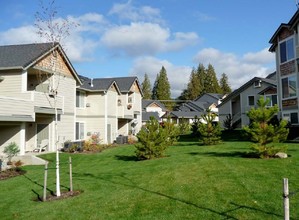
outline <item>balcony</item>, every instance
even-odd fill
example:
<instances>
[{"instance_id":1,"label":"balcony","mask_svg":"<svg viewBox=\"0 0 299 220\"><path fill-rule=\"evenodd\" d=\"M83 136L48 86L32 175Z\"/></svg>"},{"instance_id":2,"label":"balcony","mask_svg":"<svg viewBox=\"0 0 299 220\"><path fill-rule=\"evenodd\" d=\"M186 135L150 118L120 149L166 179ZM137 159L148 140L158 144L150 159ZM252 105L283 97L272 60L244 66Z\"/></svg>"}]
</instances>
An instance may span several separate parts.
<instances>
[{"instance_id":1,"label":"balcony","mask_svg":"<svg viewBox=\"0 0 299 220\"><path fill-rule=\"evenodd\" d=\"M54 109L55 107L55 101L53 95L51 98L48 93L38 92L32 91L31 94L31 98L34 102L34 106L38 108L43 108ZM57 109L64 109L64 98L61 96L57 95L56 100L56 105Z\"/></svg>"},{"instance_id":2,"label":"balcony","mask_svg":"<svg viewBox=\"0 0 299 220\"><path fill-rule=\"evenodd\" d=\"M34 121L34 106L33 102L34 101L17 98L9 97L0 97L0 104L1 102L0 109L0 115L1 121L26 121L31 122L29 121Z\"/></svg>"},{"instance_id":3,"label":"balcony","mask_svg":"<svg viewBox=\"0 0 299 220\"><path fill-rule=\"evenodd\" d=\"M131 119L135 118L134 117L134 112L132 106L131 107L129 106L118 106L118 118Z\"/></svg>"}]
</instances>

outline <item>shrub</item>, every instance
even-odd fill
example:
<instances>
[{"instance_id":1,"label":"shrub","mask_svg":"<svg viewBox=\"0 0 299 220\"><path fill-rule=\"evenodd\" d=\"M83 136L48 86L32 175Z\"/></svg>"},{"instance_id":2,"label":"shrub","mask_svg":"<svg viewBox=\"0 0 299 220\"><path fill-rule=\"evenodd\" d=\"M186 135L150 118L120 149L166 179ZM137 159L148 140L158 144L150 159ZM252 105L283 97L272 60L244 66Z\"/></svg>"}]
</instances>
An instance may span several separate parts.
<instances>
[{"instance_id":1,"label":"shrub","mask_svg":"<svg viewBox=\"0 0 299 220\"><path fill-rule=\"evenodd\" d=\"M180 131L179 126L178 126L170 121L170 118L168 118L166 122L165 120L162 124L162 128L166 131L167 137L167 145L169 146L174 145L177 141L179 137L180 133Z\"/></svg>"},{"instance_id":2,"label":"shrub","mask_svg":"<svg viewBox=\"0 0 299 220\"><path fill-rule=\"evenodd\" d=\"M183 121L183 122L179 124L179 130L181 135L189 134L191 130L191 127L188 121Z\"/></svg>"},{"instance_id":3,"label":"shrub","mask_svg":"<svg viewBox=\"0 0 299 220\"><path fill-rule=\"evenodd\" d=\"M287 121L283 120L275 124L271 124L271 120L275 117L279 110L277 105L270 107L267 106L270 100L269 99L265 100L262 96L257 102L258 108L252 108L247 114L252 122L249 126L245 126L244 130L249 136L253 142L258 143L253 146L253 150L257 153L259 157L264 158L274 157L276 153L281 151L284 152L286 151L286 148L279 148L274 146L273 143L281 142L286 140L288 135L289 130L286 128L287 124Z\"/></svg>"},{"instance_id":4,"label":"shrub","mask_svg":"<svg viewBox=\"0 0 299 220\"><path fill-rule=\"evenodd\" d=\"M166 129L163 128L155 118L151 117L144 127L142 127L142 128L137 135L138 139L139 142L135 145L136 151L135 150L136 155L139 160L143 160L156 158L163 157L166 149L169 145L168 137Z\"/></svg>"},{"instance_id":5,"label":"shrub","mask_svg":"<svg viewBox=\"0 0 299 220\"><path fill-rule=\"evenodd\" d=\"M214 121L217 115L216 114L216 113L209 111L207 111L207 113L201 116L204 122L200 123L199 126L198 130L200 134L200 138L202 141L204 145L212 145L217 144L221 142L221 129L219 123Z\"/></svg>"},{"instance_id":6,"label":"shrub","mask_svg":"<svg viewBox=\"0 0 299 220\"><path fill-rule=\"evenodd\" d=\"M199 136L200 134L198 130L201 123L199 118L196 116L195 116L194 120L191 126L192 135L195 136Z\"/></svg>"},{"instance_id":7,"label":"shrub","mask_svg":"<svg viewBox=\"0 0 299 220\"><path fill-rule=\"evenodd\" d=\"M8 146L5 147L3 153L5 153L7 156L8 160L8 164L12 164L11 159L15 156L20 152L20 150L18 146L15 142L11 142Z\"/></svg>"}]
</instances>

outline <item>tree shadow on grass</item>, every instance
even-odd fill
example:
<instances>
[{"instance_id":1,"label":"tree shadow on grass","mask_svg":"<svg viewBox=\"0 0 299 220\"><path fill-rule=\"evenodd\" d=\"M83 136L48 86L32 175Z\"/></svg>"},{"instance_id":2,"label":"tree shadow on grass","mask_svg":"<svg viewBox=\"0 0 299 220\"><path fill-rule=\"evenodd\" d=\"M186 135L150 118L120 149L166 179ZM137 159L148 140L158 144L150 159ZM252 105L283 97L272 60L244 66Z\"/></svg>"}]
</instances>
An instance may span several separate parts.
<instances>
[{"instance_id":1,"label":"tree shadow on grass","mask_svg":"<svg viewBox=\"0 0 299 220\"><path fill-rule=\"evenodd\" d=\"M253 152L245 152L237 151L234 151L230 152L193 152L187 153L193 156L202 156L219 157L230 157L247 158L260 158Z\"/></svg>"},{"instance_id":2,"label":"tree shadow on grass","mask_svg":"<svg viewBox=\"0 0 299 220\"><path fill-rule=\"evenodd\" d=\"M138 158L136 156L132 155L128 156L129 155L115 155L115 157L117 160L128 161L138 161Z\"/></svg>"},{"instance_id":3,"label":"tree shadow on grass","mask_svg":"<svg viewBox=\"0 0 299 220\"><path fill-rule=\"evenodd\" d=\"M268 215L280 217L284 216L280 215L270 212L255 208L242 205L239 205L235 203L230 203L233 205L237 206L236 208L230 209L226 211L222 212L216 210L199 204L194 203L184 199L165 194L164 193L155 191L138 186L134 181L127 177L125 173L117 174L102 174L96 175L88 173L78 174L80 173L74 173L74 176L78 177L99 179L110 184L112 184L131 188L136 189L165 198L182 203L183 204L188 205L201 210L213 213L220 216L221 218L237 220L238 218L234 217L231 213L234 211L241 209L247 209L256 212L260 212Z\"/></svg>"},{"instance_id":4,"label":"tree shadow on grass","mask_svg":"<svg viewBox=\"0 0 299 220\"><path fill-rule=\"evenodd\" d=\"M42 188L43 190L44 186L44 185L41 184L36 181L33 180L29 177L25 175L23 175L26 179L38 186ZM32 199L38 201L42 201L42 197L33 189L30 190L38 197L36 199ZM50 192L51 195L55 195L54 191L50 189L48 187L46 188L48 192Z\"/></svg>"}]
</instances>

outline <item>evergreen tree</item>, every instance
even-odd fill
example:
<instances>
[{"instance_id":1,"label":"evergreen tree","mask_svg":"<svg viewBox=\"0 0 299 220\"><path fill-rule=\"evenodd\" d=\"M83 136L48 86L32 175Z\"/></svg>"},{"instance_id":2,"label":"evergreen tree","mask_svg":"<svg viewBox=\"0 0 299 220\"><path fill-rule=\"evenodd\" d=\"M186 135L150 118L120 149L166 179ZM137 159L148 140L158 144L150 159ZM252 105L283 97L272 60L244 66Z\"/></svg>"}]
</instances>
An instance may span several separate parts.
<instances>
[{"instance_id":1,"label":"evergreen tree","mask_svg":"<svg viewBox=\"0 0 299 220\"><path fill-rule=\"evenodd\" d=\"M162 127L157 120L152 116L150 119L137 135L138 139L138 143L135 145L136 151L135 150L136 155L139 160L143 160L156 158L163 157L166 149L170 146L174 144L178 139L179 132L179 128L168 120L167 120Z\"/></svg>"},{"instance_id":2,"label":"evergreen tree","mask_svg":"<svg viewBox=\"0 0 299 220\"><path fill-rule=\"evenodd\" d=\"M143 98L146 99L151 99L152 95L151 88L150 80L147 74L145 73L144 77L144 81L142 83L141 88L142 86Z\"/></svg>"},{"instance_id":3,"label":"evergreen tree","mask_svg":"<svg viewBox=\"0 0 299 220\"><path fill-rule=\"evenodd\" d=\"M252 147L258 155L262 158L274 157L276 153L284 149L276 148L272 145L269 146L268 144L281 142L286 140L289 131L286 127L288 121L282 120L278 125L274 125L270 123L273 118L278 113L279 109L277 105L271 107L267 106L270 100L269 99L265 100L263 96L257 101L258 108L251 108L247 115L252 122L250 126L245 126L244 129L251 138L253 142L258 143Z\"/></svg>"},{"instance_id":4,"label":"evergreen tree","mask_svg":"<svg viewBox=\"0 0 299 220\"><path fill-rule=\"evenodd\" d=\"M157 87L160 76L160 74L157 74L156 79L154 83L154 85L152 91L152 98L153 100L157 100L158 99L157 96Z\"/></svg>"},{"instance_id":5,"label":"evergreen tree","mask_svg":"<svg viewBox=\"0 0 299 220\"><path fill-rule=\"evenodd\" d=\"M223 94L227 94L231 93L232 90L231 89L228 82L228 76L224 73L223 73L219 81L220 86L222 93Z\"/></svg>"},{"instance_id":6,"label":"evergreen tree","mask_svg":"<svg viewBox=\"0 0 299 220\"><path fill-rule=\"evenodd\" d=\"M191 71L189 82L187 86L186 95L186 100L193 100L197 98L201 93L202 88L200 79L198 73L197 75L197 71L194 69L192 69L192 73Z\"/></svg>"},{"instance_id":7,"label":"evergreen tree","mask_svg":"<svg viewBox=\"0 0 299 220\"><path fill-rule=\"evenodd\" d=\"M165 69L163 65L158 75L157 76L154 86L153 91L153 99L158 100L170 100L171 98L170 88L170 84L168 80L166 69Z\"/></svg>"},{"instance_id":8,"label":"evergreen tree","mask_svg":"<svg viewBox=\"0 0 299 220\"><path fill-rule=\"evenodd\" d=\"M201 116L204 122L199 123L199 127L198 130L200 134L200 138L203 142L204 145L212 145L217 144L221 142L221 128L218 122L214 122L215 118L217 117L216 113L209 111L207 111L207 113Z\"/></svg>"},{"instance_id":9,"label":"evergreen tree","mask_svg":"<svg viewBox=\"0 0 299 220\"><path fill-rule=\"evenodd\" d=\"M205 82L207 77L206 70L203 64L199 64L197 69L197 73L200 83L201 88L201 92L200 92L199 96L204 94L205 92L206 94Z\"/></svg>"},{"instance_id":10,"label":"evergreen tree","mask_svg":"<svg viewBox=\"0 0 299 220\"><path fill-rule=\"evenodd\" d=\"M204 87L205 93L221 93L221 91L216 75L214 68L210 63L206 71L206 76L204 82Z\"/></svg>"}]
</instances>

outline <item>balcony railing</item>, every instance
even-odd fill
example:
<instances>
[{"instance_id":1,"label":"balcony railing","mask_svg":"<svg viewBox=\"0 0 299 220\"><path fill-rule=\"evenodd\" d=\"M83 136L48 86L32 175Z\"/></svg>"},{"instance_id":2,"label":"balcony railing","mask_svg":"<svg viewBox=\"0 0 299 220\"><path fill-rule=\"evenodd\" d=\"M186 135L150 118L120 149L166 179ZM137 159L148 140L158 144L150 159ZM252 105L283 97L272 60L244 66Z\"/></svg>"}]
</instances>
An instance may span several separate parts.
<instances>
[{"instance_id":1,"label":"balcony railing","mask_svg":"<svg viewBox=\"0 0 299 220\"><path fill-rule=\"evenodd\" d=\"M29 100L22 99L10 97L0 97L0 114L1 116L10 117L27 116L33 118L34 118L34 106L33 101Z\"/></svg>"}]
</instances>

